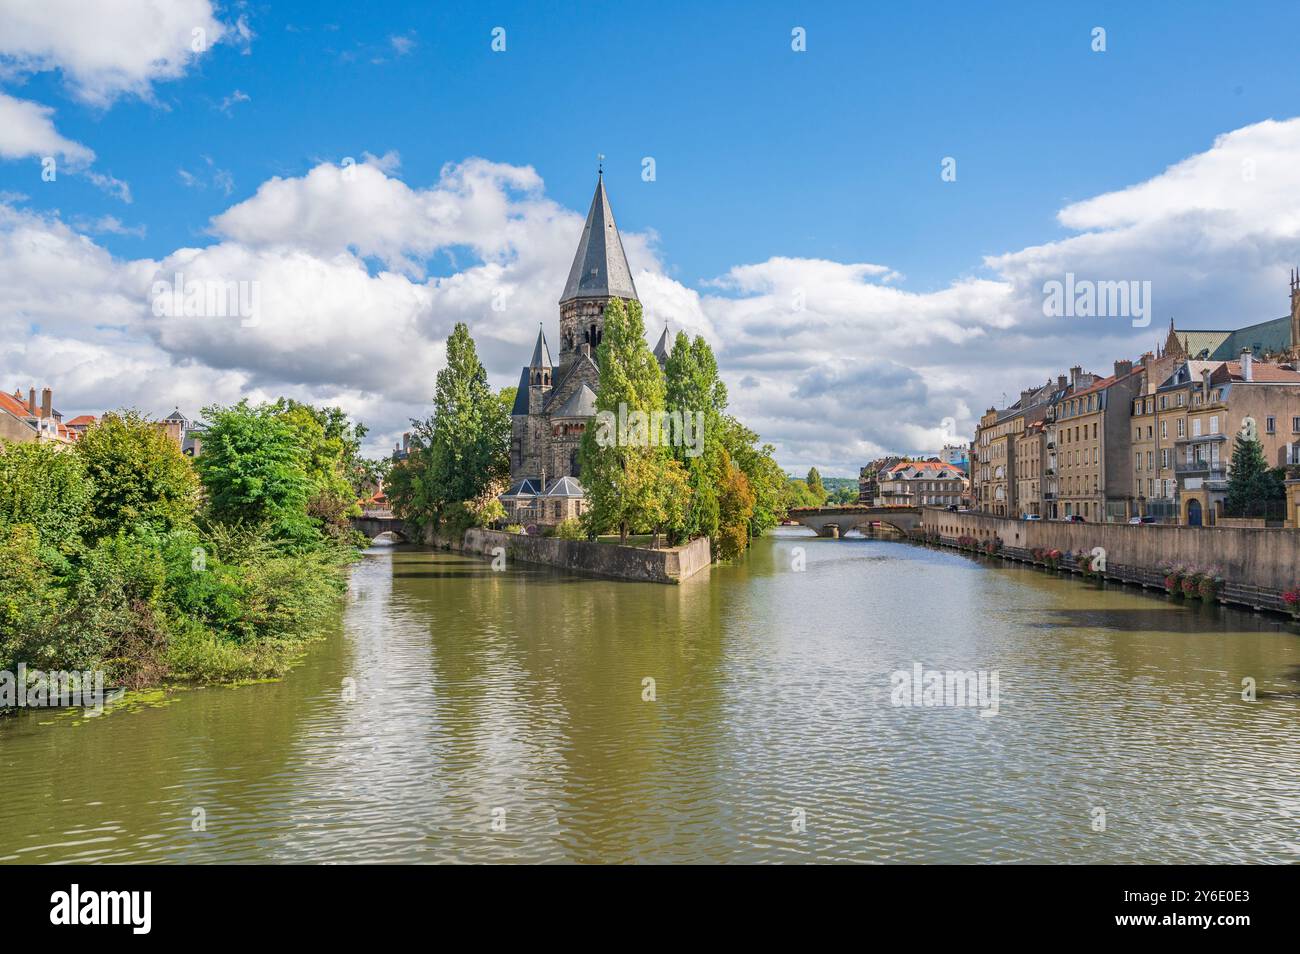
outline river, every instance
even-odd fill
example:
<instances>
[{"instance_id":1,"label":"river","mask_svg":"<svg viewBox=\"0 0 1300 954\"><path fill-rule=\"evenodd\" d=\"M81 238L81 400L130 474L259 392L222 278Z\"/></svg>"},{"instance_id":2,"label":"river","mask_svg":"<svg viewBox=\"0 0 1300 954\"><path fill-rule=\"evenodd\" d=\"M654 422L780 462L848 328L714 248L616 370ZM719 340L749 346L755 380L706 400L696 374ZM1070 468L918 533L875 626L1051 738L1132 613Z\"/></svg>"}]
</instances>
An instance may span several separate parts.
<instances>
[{"instance_id":1,"label":"river","mask_svg":"<svg viewBox=\"0 0 1300 954\"><path fill-rule=\"evenodd\" d=\"M898 542L823 539L781 529L756 545L741 565L717 568L679 587L599 581L520 564L498 572L479 559L406 548L373 548L353 570L350 598L340 621L283 680L244 686L183 690L117 707L98 718L34 709L0 721L0 862L1064 862L1087 863L1294 862L1300 858L1300 635L1282 620L1215 607L1183 607L1153 595ZM998 676L997 708L892 705L891 673L924 670L982 670ZM1242 701L1242 680L1255 680L1257 701Z\"/></svg>"}]
</instances>

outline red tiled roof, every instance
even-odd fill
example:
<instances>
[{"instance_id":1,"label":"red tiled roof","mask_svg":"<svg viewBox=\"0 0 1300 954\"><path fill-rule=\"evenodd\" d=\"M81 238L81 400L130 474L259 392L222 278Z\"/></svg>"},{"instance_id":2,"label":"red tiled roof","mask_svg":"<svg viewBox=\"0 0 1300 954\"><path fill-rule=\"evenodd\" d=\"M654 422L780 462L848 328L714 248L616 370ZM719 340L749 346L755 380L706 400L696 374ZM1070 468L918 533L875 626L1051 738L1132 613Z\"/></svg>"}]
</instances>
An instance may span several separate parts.
<instances>
[{"instance_id":1,"label":"red tiled roof","mask_svg":"<svg viewBox=\"0 0 1300 954\"><path fill-rule=\"evenodd\" d=\"M93 415L81 415L67 422L69 427L93 424L97 422L97 418Z\"/></svg>"},{"instance_id":2,"label":"red tiled roof","mask_svg":"<svg viewBox=\"0 0 1300 954\"><path fill-rule=\"evenodd\" d=\"M1253 361L1252 366L1252 383L1289 383L1300 384L1300 372L1293 371L1275 364ZM1211 374L1212 383L1222 383L1225 379L1246 384L1240 361L1226 361Z\"/></svg>"},{"instance_id":3,"label":"red tiled roof","mask_svg":"<svg viewBox=\"0 0 1300 954\"><path fill-rule=\"evenodd\" d=\"M30 413L26 403L15 398L13 395L0 391L0 407L17 417L24 418L29 417Z\"/></svg>"}]
</instances>

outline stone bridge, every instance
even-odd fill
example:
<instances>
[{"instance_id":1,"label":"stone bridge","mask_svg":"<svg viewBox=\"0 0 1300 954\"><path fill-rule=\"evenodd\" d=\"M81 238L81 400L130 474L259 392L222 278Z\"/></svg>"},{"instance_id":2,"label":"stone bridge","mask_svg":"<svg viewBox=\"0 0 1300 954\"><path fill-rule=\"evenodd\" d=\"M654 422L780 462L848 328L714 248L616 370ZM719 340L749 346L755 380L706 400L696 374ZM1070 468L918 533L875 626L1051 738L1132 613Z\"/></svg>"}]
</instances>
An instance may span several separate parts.
<instances>
[{"instance_id":1,"label":"stone bridge","mask_svg":"<svg viewBox=\"0 0 1300 954\"><path fill-rule=\"evenodd\" d=\"M363 510L361 516L351 518L352 527L372 541L386 534L396 542L409 542L415 539L404 521L394 516L391 510Z\"/></svg>"},{"instance_id":2,"label":"stone bridge","mask_svg":"<svg viewBox=\"0 0 1300 954\"><path fill-rule=\"evenodd\" d=\"M835 538L855 529L868 534L880 526L890 527L905 535L921 526L922 520L920 507L894 506L877 507L856 505L816 508L794 508L789 511L788 518L814 530L820 535Z\"/></svg>"}]
</instances>

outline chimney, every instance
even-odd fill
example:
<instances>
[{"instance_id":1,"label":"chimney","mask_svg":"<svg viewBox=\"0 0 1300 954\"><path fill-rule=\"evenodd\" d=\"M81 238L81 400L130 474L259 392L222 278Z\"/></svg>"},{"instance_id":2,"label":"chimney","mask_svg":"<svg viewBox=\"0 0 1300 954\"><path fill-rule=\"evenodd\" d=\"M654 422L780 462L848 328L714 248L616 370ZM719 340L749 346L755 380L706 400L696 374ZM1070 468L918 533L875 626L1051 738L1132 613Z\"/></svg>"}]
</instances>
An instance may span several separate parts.
<instances>
[{"instance_id":1,"label":"chimney","mask_svg":"<svg viewBox=\"0 0 1300 954\"><path fill-rule=\"evenodd\" d=\"M402 447L403 451L409 451L409 444L410 432L404 432L402 440Z\"/></svg>"},{"instance_id":2,"label":"chimney","mask_svg":"<svg viewBox=\"0 0 1300 954\"><path fill-rule=\"evenodd\" d=\"M1201 374L1203 400L1208 401L1210 385L1210 371L1208 367L1202 369Z\"/></svg>"},{"instance_id":3,"label":"chimney","mask_svg":"<svg viewBox=\"0 0 1300 954\"><path fill-rule=\"evenodd\" d=\"M1058 389L1064 389L1067 385L1068 381L1067 377L1063 374L1058 375L1057 381L1057 385Z\"/></svg>"},{"instance_id":4,"label":"chimney","mask_svg":"<svg viewBox=\"0 0 1300 954\"><path fill-rule=\"evenodd\" d=\"M1071 386L1075 386L1079 377L1082 373L1082 366L1074 366L1070 368L1070 382Z\"/></svg>"},{"instance_id":5,"label":"chimney","mask_svg":"<svg viewBox=\"0 0 1300 954\"><path fill-rule=\"evenodd\" d=\"M42 389L42 405L41 416L43 420L49 420L52 416L52 390L47 387Z\"/></svg>"},{"instance_id":6,"label":"chimney","mask_svg":"<svg viewBox=\"0 0 1300 954\"><path fill-rule=\"evenodd\" d=\"M1243 380L1248 383L1253 381L1253 352L1249 349L1244 348L1241 353L1240 361Z\"/></svg>"},{"instance_id":7,"label":"chimney","mask_svg":"<svg viewBox=\"0 0 1300 954\"><path fill-rule=\"evenodd\" d=\"M1021 390L1019 403L1023 406L1021 407L1028 406L1028 402L1033 393L1033 389Z\"/></svg>"},{"instance_id":8,"label":"chimney","mask_svg":"<svg viewBox=\"0 0 1300 954\"><path fill-rule=\"evenodd\" d=\"M1118 360L1114 362L1114 373L1117 378L1126 376L1131 373L1133 365L1132 360Z\"/></svg>"},{"instance_id":9,"label":"chimney","mask_svg":"<svg viewBox=\"0 0 1300 954\"><path fill-rule=\"evenodd\" d=\"M33 387L29 388L28 409L29 413L33 416L37 415L36 389Z\"/></svg>"}]
</instances>

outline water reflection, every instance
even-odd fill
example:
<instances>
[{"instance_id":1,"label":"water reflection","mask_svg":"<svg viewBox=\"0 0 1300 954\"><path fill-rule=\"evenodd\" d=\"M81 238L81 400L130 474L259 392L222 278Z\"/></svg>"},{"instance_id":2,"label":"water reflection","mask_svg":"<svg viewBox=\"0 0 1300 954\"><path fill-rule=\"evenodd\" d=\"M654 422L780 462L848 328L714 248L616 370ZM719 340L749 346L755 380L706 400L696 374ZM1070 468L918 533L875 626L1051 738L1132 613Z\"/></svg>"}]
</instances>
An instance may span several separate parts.
<instances>
[{"instance_id":1,"label":"water reflection","mask_svg":"<svg viewBox=\"0 0 1300 954\"><path fill-rule=\"evenodd\" d=\"M485 560L399 548L376 548L356 567L342 620L285 680L272 684L180 692L167 704L84 721L27 712L0 725L0 763L7 795L0 807L0 860L338 861L1165 861L1296 860L1300 638L1278 621L1213 607L1189 610L1151 596L898 543L779 534L759 543L743 563L679 587L615 583L519 565L497 574ZM1001 676L1000 715L984 719L971 709L891 707L890 674L918 663L937 670L997 670ZM1241 701L1244 678L1257 681L1258 702ZM1105 810L1106 832L1092 830L1096 808ZM204 810L207 831L194 831L195 808Z\"/></svg>"}]
</instances>

